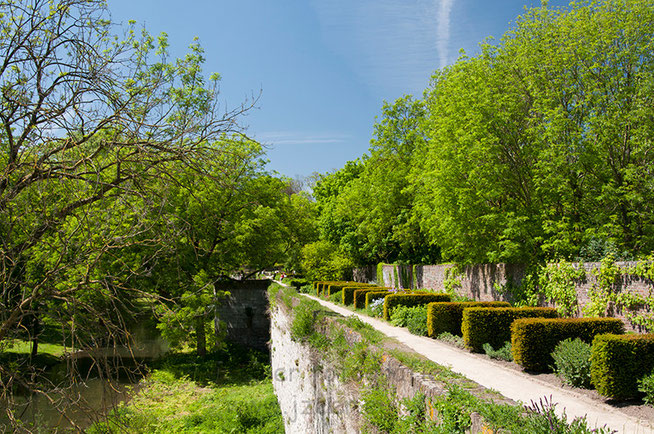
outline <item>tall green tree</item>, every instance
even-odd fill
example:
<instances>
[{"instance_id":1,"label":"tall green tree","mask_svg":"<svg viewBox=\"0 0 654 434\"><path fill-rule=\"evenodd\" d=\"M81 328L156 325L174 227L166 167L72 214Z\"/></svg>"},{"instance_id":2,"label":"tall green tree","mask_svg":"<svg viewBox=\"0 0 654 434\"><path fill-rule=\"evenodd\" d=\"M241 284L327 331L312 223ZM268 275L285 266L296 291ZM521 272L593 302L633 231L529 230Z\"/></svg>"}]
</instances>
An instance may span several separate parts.
<instances>
[{"instance_id":1,"label":"tall green tree","mask_svg":"<svg viewBox=\"0 0 654 434\"><path fill-rule=\"evenodd\" d=\"M194 41L186 57L170 60L165 35L156 38L130 24L122 38L116 36L104 0L14 1L0 2L0 255L0 347L16 336L37 341L40 318L55 318L70 338L65 343L75 349L88 348L102 340L122 344L130 342L125 325L129 309L152 296L134 284L151 269L155 256L162 252L167 232L152 229L167 227L159 220L141 218L161 211L160 180L168 178L171 164L189 165L217 155L211 144L241 129L236 122L248 105L228 111L218 107L218 75L206 79L202 72L203 49ZM10 392L16 384L46 392L45 379L27 365L0 365L0 392ZM6 407L12 421L12 407Z\"/></svg>"}]
</instances>

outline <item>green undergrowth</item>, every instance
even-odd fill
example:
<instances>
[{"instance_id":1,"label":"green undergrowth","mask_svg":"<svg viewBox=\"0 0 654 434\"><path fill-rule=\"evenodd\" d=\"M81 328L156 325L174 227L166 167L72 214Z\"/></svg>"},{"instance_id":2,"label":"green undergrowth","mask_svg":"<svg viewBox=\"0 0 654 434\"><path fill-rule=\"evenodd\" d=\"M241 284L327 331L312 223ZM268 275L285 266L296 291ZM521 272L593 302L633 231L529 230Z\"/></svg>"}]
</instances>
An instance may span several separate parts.
<instances>
[{"instance_id":1,"label":"green undergrowth","mask_svg":"<svg viewBox=\"0 0 654 434\"><path fill-rule=\"evenodd\" d=\"M553 414L552 405L526 407L509 404L496 392L483 389L470 380L409 350L400 349L397 344L356 317L345 318L334 314L314 300L299 296L292 290L275 288L277 298L289 307L294 306L291 333L292 339L309 344L318 350L339 374L340 381L358 384L361 396L360 410L368 425L362 428L363 432L403 433L407 432L462 433L470 429L472 412L481 415L487 428L495 432L529 433L536 432L567 432L588 433L593 432L586 425L585 420L577 420L571 423ZM382 373L382 366L389 356L395 359L415 372L427 375L446 386L446 393L430 400L419 394L408 400L400 400ZM427 411L438 413L439 425L434 424ZM552 431L538 430L549 423ZM572 426L575 431L567 431Z\"/></svg>"},{"instance_id":2,"label":"green undergrowth","mask_svg":"<svg viewBox=\"0 0 654 434\"><path fill-rule=\"evenodd\" d=\"M112 413L109 419L90 428L87 432L96 434L121 432L138 433L195 433L199 432L234 433L278 433L284 431L283 418L273 390L268 354L232 345L226 346L203 357L182 353L169 355L155 365L150 375L140 382L129 402L120 404Z\"/></svg>"}]
</instances>

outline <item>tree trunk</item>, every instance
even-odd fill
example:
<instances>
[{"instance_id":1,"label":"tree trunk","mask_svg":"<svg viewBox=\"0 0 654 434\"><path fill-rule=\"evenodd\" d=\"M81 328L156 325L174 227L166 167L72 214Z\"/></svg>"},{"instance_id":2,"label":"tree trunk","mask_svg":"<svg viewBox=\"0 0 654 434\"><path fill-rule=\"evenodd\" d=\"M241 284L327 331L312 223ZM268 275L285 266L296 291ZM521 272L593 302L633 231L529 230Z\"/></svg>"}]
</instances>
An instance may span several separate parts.
<instances>
[{"instance_id":1,"label":"tree trunk","mask_svg":"<svg viewBox=\"0 0 654 434\"><path fill-rule=\"evenodd\" d=\"M196 331L197 355L202 357L206 356L206 340L204 322L204 316L198 316L196 319Z\"/></svg>"},{"instance_id":2,"label":"tree trunk","mask_svg":"<svg viewBox=\"0 0 654 434\"><path fill-rule=\"evenodd\" d=\"M32 346L30 355L30 359L34 359L38 354L38 350L39 336L41 331L40 327L40 323L38 315L38 311L39 310L35 309L32 315L31 328L31 338Z\"/></svg>"}]
</instances>

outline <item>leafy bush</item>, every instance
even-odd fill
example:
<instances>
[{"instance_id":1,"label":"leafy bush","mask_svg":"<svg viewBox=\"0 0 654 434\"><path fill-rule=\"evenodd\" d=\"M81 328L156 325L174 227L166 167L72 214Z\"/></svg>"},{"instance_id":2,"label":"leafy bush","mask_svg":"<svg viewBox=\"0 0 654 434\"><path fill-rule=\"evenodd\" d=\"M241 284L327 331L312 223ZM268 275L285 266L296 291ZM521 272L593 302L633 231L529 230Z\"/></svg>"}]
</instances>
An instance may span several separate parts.
<instances>
[{"instance_id":1,"label":"leafy bush","mask_svg":"<svg viewBox=\"0 0 654 434\"><path fill-rule=\"evenodd\" d=\"M554 361L551 355L558 343L568 338L578 338L590 344L596 335L605 333L622 334L624 330L624 325L621 320L614 318L568 318L564 319L540 318L525 318L516 320L511 327L511 335L514 360L526 369L538 371L548 371L553 365Z\"/></svg>"},{"instance_id":2,"label":"leafy bush","mask_svg":"<svg viewBox=\"0 0 654 434\"><path fill-rule=\"evenodd\" d=\"M654 373L647 375L642 378L638 381L638 390L644 394L643 401L647 404L654 405Z\"/></svg>"},{"instance_id":3,"label":"leafy bush","mask_svg":"<svg viewBox=\"0 0 654 434\"><path fill-rule=\"evenodd\" d=\"M461 328L463 309L470 307L510 307L509 302L439 302L429 303L428 308L428 332L430 337L435 337L445 332L461 336Z\"/></svg>"},{"instance_id":4,"label":"leafy bush","mask_svg":"<svg viewBox=\"0 0 654 434\"><path fill-rule=\"evenodd\" d=\"M396 326L403 327L407 327L411 333L422 336L427 336L427 310L426 306L415 306L413 307L399 306L393 310L391 317L391 323Z\"/></svg>"},{"instance_id":5,"label":"leafy bush","mask_svg":"<svg viewBox=\"0 0 654 434\"><path fill-rule=\"evenodd\" d=\"M353 292L353 303L355 309L361 309L365 308L365 296L367 292L374 291L378 292L382 290L387 290L392 288L382 288L374 286L364 287L355 288Z\"/></svg>"},{"instance_id":6,"label":"leafy bush","mask_svg":"<svg viewBox=\"0 0 654 434\"><path fill-rule=\"evenodd\" d=\"M558 343L553 351L552 356L555 365L554 368L555 373L566 383L574 387L578 387L589 388L591 384L590 367L591 345L578 338L573 339L569 338Z\"/></svg>"},{"instance_id":7,"label":"leafy bush","mask_svg":"<svg viewBox=\"0 0 654 434\"><path fill-rule=\"evenodd\" d=\"M367 284L361 283L362 284L350 285L344 286L342 290L342 303L345 305L349 305L354 303L354 294L356 290L366 288L374 289L378 290L385 289L371 284Z\"/></svg>"},{"instance_id":8,"label":"leafy bush","mask_svg":"<svg viewBox=\"0 0 654 434\"><path fill-rule=\"evenodd\" d=\"M412 292L414 293L401 293L389 295L385 297L384 310L384 320L390 320L390 315L393 309L398 306L412 306L425 305L431 302L445 302L450 301L450 297L448 294L438 293Z\"/></svg>"},{"instance_id":9,"label":"leafy bush","mask_svg":"<svg viewBox=\"0 0 654 434\"><path fill-rule=\"evenodd\" d=\"M370 303L369 305L369 309L372 315L377 317L381 317L383 313L383 310L384 298L378 298Z\"/></svg>"},{"instance_id":10,"label":"leafy bush","mask_svg":"<svg viewBox=\"0 0 654 434\"><path fill-rule=\"evenodd\" d=\"M466 347L470 349L474 352L483 352L483 343L488 343L494 348L500 347L507 341L511 340L511 325L515 319L533 317L555 317L558 315L556 310L552 308L522 307L524 308L493 308L473 307L464 309L462 323L462 333Z\"/></svg>"},{"instance_id":11,"label":"leafy bush","mask_svg":"<svg viewBox=\"0 0 654 434\"><path fill-rule=\"evenodd\" d=\"M638 396L638 380L651 373L654 369L654 334L645 334L641 335L633 334L618 335L606 334L596 336L592 343L591 356L591 382L600 394L606 397L617 399L628 399Z\"/></svg>"},{"instance_id":12,"label":"leafy bush","mask_svg":"<svg viewBox=\"0 0 654 434\"><path fill-rule=\"evenodd\" d=\"M394 292L386 290L382 290L384 291L371 291L366 293L365 296L365 303L364 307L367 308L372 301L381 298L383 299L386 295L394 293Z\"/></svg>"},{"instance_id":13,"label":"leafy bush","mask_svg":"<svg viewBox=\"0 0 654 434\"><path fill-rule=\"evenodd\" d=\"M335 293L334 293L329 296L329 301L333 302L334 303L341 303L342 299L342 291L340 291Z\"/></svg>"},{"instance_id":14,"label":"leafy bush","mask_svg":"<svg viewBox=\"0 0 654 434\"><path fill-rule=\"evenodd\" d=\"M486 343L483 345L483 349L486 354L490 357L494 359L502 360L512 362L513 358L511 350L511 342L507 341L502 347L495 351L490 344Z\"/></svg>"},{"instance_id":15,"label":"leafy bush","mask_svg":"<svg viewBox=\"0 0 654 434\"><path fill-rule=\"evenodd\" d=\"M448 332L443 332L437 336L437 339L448 343L460 348L464 348L465 346L464 342L462 337L455 335L452 334Z\"/></svg>"},{"instance_id":16,"label":"leafy bush","mask_svg":"<svg viewBox=\"0 0 654 434\"><path fill-rule=\"evenodd\" d=\"M540 433L563 434L573 433L576 434L591 434L589 433L604 434L613 433L615 432L605 426L591 429L588 425L586 419L577 417L572 422L568 423L565 410L560 418L555 411L556 404L551 397L541 398L538 403L531 401L531 405L524 407L529 416L525 420L522 432L529 433Z\"/></svg>"}]
</instances>

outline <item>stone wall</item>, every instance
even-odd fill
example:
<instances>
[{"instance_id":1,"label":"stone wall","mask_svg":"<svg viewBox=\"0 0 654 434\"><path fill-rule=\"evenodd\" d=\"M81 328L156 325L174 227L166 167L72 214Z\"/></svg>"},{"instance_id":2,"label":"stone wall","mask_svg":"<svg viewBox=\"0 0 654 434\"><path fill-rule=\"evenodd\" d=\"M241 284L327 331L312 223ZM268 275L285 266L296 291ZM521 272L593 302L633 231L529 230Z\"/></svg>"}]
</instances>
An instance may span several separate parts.
<instances>
[{"instance_id":1,"label":"stone wall","mask_svg":"<svg viewBox=\"0 0 654 434\"><path fill-rule=\"evenodd\" d=\"M270 323L268 309L267 289L271 282L270 280L247 280L245 281L235 281L223 282L216 286L220 290L229 291L230 295L221 301L217 309L219 319L227 324L227 340L250 347L266 351L268 350L268 342L270 338Z\"/></svg>"},{"instance_id":2,"label":"stone wall","mask_svg":"<svg viewBox=\"0 0 654 434\"><path fill-rule=\"evenodd\" d=\"M526 266L517 264L486 264L465 266L457 272L454 264L426 265L413 266L405 265L383 264L382 269L384 285L398 288L429 289L440 291L444 289L448 274L457 278L460 282L460 286L455 289L457 293L468 298L481 301L511 301L511 295L503 290L508 286L520 286L526 272ZM594 272L601 267L599 261L580 264L586 269L586 278L577 282L576 287L578 304L577 315L582 316L584 306L590 302L589 292L598 284ZM615 292L626 292L640 295L646 297L651 296L654 289L654 282L624 273L621 278L611 289ZM617 306L610 304L605 315L622 319L629 330L644 331L638 326L630 323L626 316L627 312L623 311ZM615 265L625 270L636 265L638 262L616 262ZM543 301L542 305L554 306ZM574 266L579 267L577 262Z\"/></svg>"},{"instance_id":3,"label":"stone wall","mask_svg":"<svg viewBox=\"0 0 654 434\"><path fill-rule=\"evenodd\" d=\"M361 412L360 385L355 382L342 382L334 361L328 358L324 351L320 351L306 343L297 342L291 339L290 331L293 315L292 310L280 302L271 307L271 361L274 390L281 408L286 433L360 433L366 423ZM399 402L405 398L413 398L417 392L426 396L426 402L447 392L448 384L414 371L401 363L395 358L386 354L382 358L380 372L392 387ZM471 381L465 379L466 389L477 396L505 404L516 404L510 400L488 391L480 386L474 387ZM329 334L330 324L345 329L346 340L353 346L363 338L355 331L349 329L328 316L320 332ZM471 414L472 427L466 432L474 433L489 432L478 414ZM433 420L438 421L438 415L434 408L427 403L426 414ZM412 351L401 344L393 343L393 350Z\"/></svg>"}]
</instances>

